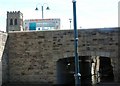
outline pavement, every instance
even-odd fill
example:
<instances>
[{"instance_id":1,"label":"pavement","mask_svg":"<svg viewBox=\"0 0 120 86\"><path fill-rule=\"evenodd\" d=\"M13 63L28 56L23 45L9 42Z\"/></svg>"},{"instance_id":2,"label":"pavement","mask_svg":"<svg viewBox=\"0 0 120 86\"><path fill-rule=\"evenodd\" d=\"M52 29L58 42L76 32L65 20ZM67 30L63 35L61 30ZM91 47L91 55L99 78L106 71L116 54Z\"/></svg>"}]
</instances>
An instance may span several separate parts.
<instances>
[{"instance_id":1,"label":"pavement","mask_svg":"<svg viewBox=\"0 0 120 86\"><path fill-rule=\"evenodd\" d=\"M107 82L103 83L99 83L95 86L120 86L120 83L110 82L107 83Z\"/></svg>"},{"instance_id":2,"label":"pavement","mask_svg":"<svg viewBox=\"0 0 120 86\"><path fill-rule=\"evenodd\" d=\"M1 86L56 86L58 85L48 84L44 84L32 83L7 83L9 84L5 84Z\"/></svg>"},{"instance_id":3,"label":"pavement","mask_svg":"<svg viewBox=\"0 0 120 86\"><path fill-rule=\"evenodd\" d=\"M72 84L66 85L62 84L60 85L61 84L57 85L50 84L52 85L48 84L19 84L11 83L13 84L1 85L4 86L76 86L74 85L70 85ZM120 86L120 83L100 83L96 85L92 85L95 86ZM87 86L91 86L89 85L84 85ZM82 86L83 86L83 85L82 84Z\"/></svg>"}]
</instances>

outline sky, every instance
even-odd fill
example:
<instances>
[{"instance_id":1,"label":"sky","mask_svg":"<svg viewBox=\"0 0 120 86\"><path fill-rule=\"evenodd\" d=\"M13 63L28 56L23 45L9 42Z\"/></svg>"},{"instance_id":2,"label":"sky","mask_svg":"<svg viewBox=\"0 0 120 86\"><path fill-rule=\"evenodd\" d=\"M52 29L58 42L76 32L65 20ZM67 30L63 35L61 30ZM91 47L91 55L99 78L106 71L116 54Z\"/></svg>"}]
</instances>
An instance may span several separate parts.
<instances>
[{"instance_id":1,"label":"sky","mask_svg":"<svg viewBox=\"0 0 120 86\"><path fill-rule=\"evenodd\" d=\"M61 29L70 29L70 23L69 19L71 18L72 19L71 26L72 26L71 29L73 29L73 5L72 0L0 0L0 29L1 31L5 31L6 29L6 17L7 11L19 11L23 13L23 16L24 20L27 19L41 19L42 17L41 13L42 15L41 7L44 4L44 14L44 18L60 18L61 20ZM77 22L77 26L78 30L80 28L85 29L92 28L96 28L113 27L117 27L118 25L118 4L119 0L76 0L76 8ZM38 6L39 10L37 11L35 11L36 5ZM45 10L45 9L48 5L50 9L51 10ZM45 4L43 3L47 3L48 4Z\"/></svg>"}]
</instances>

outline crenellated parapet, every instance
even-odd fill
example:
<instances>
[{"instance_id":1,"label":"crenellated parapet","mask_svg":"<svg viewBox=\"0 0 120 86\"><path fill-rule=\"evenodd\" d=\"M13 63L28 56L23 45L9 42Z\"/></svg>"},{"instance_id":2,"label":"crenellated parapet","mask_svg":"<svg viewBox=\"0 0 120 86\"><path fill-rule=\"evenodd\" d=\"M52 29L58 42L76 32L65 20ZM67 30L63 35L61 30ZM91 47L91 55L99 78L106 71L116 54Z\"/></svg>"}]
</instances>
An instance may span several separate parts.
<instances>
[{"instance_id":1,"label":"crenellated parapet","mask_svg":"<svg viewBox=\"0 0 120 86\"><path fill-rule=\"evenodd\" d=\"M11 14L16 13L14 14L19 13L21 12L19 11L7 11L7 13Z\"/></svg>"}]
</instances>

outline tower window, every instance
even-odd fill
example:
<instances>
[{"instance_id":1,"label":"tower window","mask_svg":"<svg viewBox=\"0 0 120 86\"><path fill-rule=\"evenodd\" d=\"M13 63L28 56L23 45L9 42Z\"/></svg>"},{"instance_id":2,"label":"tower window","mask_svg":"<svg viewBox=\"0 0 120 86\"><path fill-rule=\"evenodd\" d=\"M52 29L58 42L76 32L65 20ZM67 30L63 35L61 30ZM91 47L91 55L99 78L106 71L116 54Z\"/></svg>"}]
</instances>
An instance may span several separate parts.
<instances>
[{"instance_id":1,"label":"tower window","mask_svg":"<svg viewBox=\"0 0 120 86\"><path fill-rule=\"evenodd\" d=\"M10 25L13 25L13 19L10 19Z\"/></svg>"},{"instance_id":2,"label":"tower window","mask_svg":"<svg viewBox=\"0 0 120 86\"><path fill-rule=\"evenodd\" d=\"M17 25L17 19L15 19L14 22L15 25Z\"/></svg>"}]
</instances>

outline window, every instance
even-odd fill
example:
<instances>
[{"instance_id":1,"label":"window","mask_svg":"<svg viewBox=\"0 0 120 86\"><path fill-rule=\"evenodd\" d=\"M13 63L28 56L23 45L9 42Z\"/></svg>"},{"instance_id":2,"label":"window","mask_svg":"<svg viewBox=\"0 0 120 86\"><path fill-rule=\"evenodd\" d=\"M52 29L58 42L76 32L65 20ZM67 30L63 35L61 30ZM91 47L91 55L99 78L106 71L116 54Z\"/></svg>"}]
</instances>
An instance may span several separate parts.
<instances>
[{"instance_id":1,"label":"window","mask_svg":"<svg viewBox=\"0 0 120 86\"><path fill-rule=\"evenodd\" d=\"M15 19L14 22L15 25L17 25L17 19Z\"/></svg>"},{"instance_id":2,"label":"window","mask_svg":"<svg viewBox=\"0 0 120 86\"><path fill-rule=\"evenodd\" d=\"M13 25L13 19L10 19L10 25Z\"/></svg>"}]
</instances>

